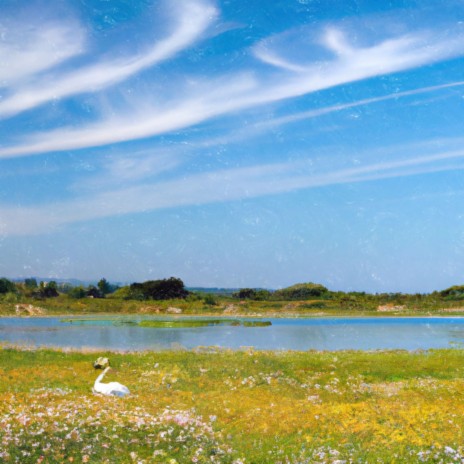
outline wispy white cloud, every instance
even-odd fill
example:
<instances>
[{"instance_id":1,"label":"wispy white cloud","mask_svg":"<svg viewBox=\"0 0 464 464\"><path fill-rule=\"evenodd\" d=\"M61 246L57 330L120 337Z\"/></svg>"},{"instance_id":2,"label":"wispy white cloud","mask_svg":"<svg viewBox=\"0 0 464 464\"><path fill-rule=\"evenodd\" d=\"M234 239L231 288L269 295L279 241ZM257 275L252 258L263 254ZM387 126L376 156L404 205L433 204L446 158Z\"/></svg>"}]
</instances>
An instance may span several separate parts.
<instances>
[{"instance_id":1,"label":"wispy white cloud","mask_svg":"<svg viewBox=\"0 0 464 464\"><path fill-rule=\"evenodd\" d=\"M35 81L17 89L9 96L0 101L0 117L10 116L52 100L87 92L94 92L122 81L144 69L170 58L199 39L202 34L217 16L217 11L212 5L199 1L188 1L177 5L177 10L171 35L157 42L143 54L120 59L107 60L72 71L63 72L57 76L46 75L38 77ZM43 53L52 52L40 42L26 55L40 59ZM24 58L25 53L19 53L11 57L12 66L18 74L24 66L18 63ZM50 35L57 34L55 29L49 29L39 34L48 40ZM61 41L70 40L71 31L67 30L62 33ZM29 73L35 70L29 65Z\"/></svg>"},{"instance_id":2,"label":"wispy white cloud","mask_svg":"<svg viewBox=\"0 0 464 464\"><path fill-rule=\"evenodd\" d=\"M347 83L409 69L464 54L464 35L460 34L452 38L444 38L439 35L421 33L411 34L387 39L371 46L351 48L349 42L343 47L339 44L339 48L349 48L350 52L338 53L335 59L315 62L304 66L291 64L285 59L274 53L272 65L281 60L286 63L286 69L295 68L299 73L293 73L286 79L280 78L280 84L275 84L271 89L273 94L264 91L261 98L264 100L269 99L278 100L302 95L319 90ZM263 55L259 47L255 49L256 57L263 60L267 60L267 55ZM338 40L342 40L342 34Z\"/></svg>"},{"instance_id":3,"label":"wispy white cloud","mask_svg":"<svg viewBox=\"0 0 464 464\"><path fill-rule=\"evenodd\" d=\"M62 128L28 135L0 148L0 158L22 157L26 155L101 146L159 135L194 126L210 119L362 79L417 67L464 54L464 35L460 33L443 35L440 31L411 32L385 37L366 43L350 41L343 28L332 25L314 38L313 43L322 50L317 59L308 60L285 53L285 44L272 37L253 48L255 61L246 69L232 69L218 77L192 77L188 75L163 89L163 94L137 93L136 87L131 98L119 112L109 109L99 121L80 126ZM184 169L182 175L177 170L188 157L180 148L149 150L126 154L100 156L97 174L87 175L68 188L74 199L29 207L0 206L0 235L27 235L45 232L76 222L166 208L237 200L323 186L436 172L464 168L464 150L459 148L462 140L429 141L422 146L396 147L388 153L372 153L354 167L347 158L335 167L323 162L284 162L190 174ZM0 113L13 114L38 105L53 98L100 90L122 81L163 60L168 60L200 39L218 15L212 4L192 1L181 6L171 35L157 43L144 54L124 59L109 60L80 68L72 73L56 73L56 78L48 83L38 76L45 70L78 53L79 47L71 48L60 57L38 68L33 62L25 65L29 81L39 86L29 88L20 83L14 94L0 101ZM252 125L252 130L263 131L271 127L350 108L464 85L464 80L345 103L295 114ZM190 144L192 149L198 148L202 141ZM150 88L150 84L144 81L140 88ZM66 36L64 31L54 33L57 37Z\"/></svg>"},{"instance_id":4,"label":"wispy white cloud","mask_svg":"<svg viewBox=\"0 0 464 464\"><path fill-rule=\"evenodd\" d=\"M307 72L307 66L295 63L290 62L286 59L267 46L262 45L255 47L254 52L257 58L259 58L262 62L278 68L281 68L288 71L299 72Z\"/></svg>"},{"instance_id":5,"label":"wispy white cloud","mask_svg":"<svg viewBox=\"0 0 464 464\"><path fill-rule=\"evenodd\" d=\"M406 97L434 92L450 88L464 86L464 81L458 81L434 86L429 86L401 92L397 92L377 97L363 99L348 103L339 104L307 111L296 113L290 115L272 119L264 122L260 122L256 124L256 129L261 129L286 124L320 116L327 114L352 108L390 100L395 100Z\"/></svg>"},{"instance_id":6,"label":"wispy white cloud","mask_svg":"<svg viewBox=\"0 0 464 464\"><path fill-rule=\"evenodd\" d=\"M25 27L23 23L8 23L8 26L0 24L0 88L13 86L28 80L31 76L53 67L72 57L79 55L84 51L85 37L83 28L75 21L67 22L59 22L36 23Z\"/></svg>"},{"instance_id":7,"label":"wispy white cloud","mask_svg":"<svg viewBox=\"0 0 464 464\"><path fill-rule=\"evenodd\" d=\"M108 173L108 177L118 181L133 181L143 179L149 177L154 177L160 174L173 169L181 164L182 157L170 150L166 153L167 149L157 153L153 150L133 154L129 157L125 154L119 157L114 157L109 160Z\"/></svg>"},{"instance_id":8,"label":"wispy white cloud","mask_svg":"<svg viewBox=\"0 0 464 464\"><path fill-rule=\"evenodd\" d=\"M172 101L165 104L163 108L152 108L135 96L130 109L120 116L112 116L97 123L78 129L68 128L32 135L26 138L26 143L6 148L0 149L0 158L7 158L46 152L102 146L113 143L134 140L156 135L164 134L177 129L185 128L240 107L238 103L240 96L251 88L256 88L255 81L247 76L237 76L232 82L212 82L208 92L208 85L203 85L203 92L198 95L194 93L179 101L174 97Z\"/></svg>"},{"instance_id":9,"label":"wispy white cloud","mask_svg":"<svg viewBox=\"0 0 464 464\"><path fill-rule=\"evenodd\" d=\"M374 44L364 46L351 44L343 33L334 27L323 32L319 39L329 52L337 52L331 58L306 65L285 65L276 72L263 72L259 70L226 74L220 79L211 80L205 79L202 85L171 90L167 89L163 105L149 106L146 96L132 96L136 103L119 114L82 127L63 129L35 134L25 137L17 143L0 149L0 157L6 158L45 152L84 148L149 137L196 125L209 119L245 109L294 97L346 83L408 69L446 59L464 53L464 38L462 34L442 36L440 32L418 32L381 40ZM203 20L194 26L188 21L190 33L181 32L182 39L173 40L176 46L162 46L163 50L170 50L165 54L157 52L126 66L119 66L120 74L114 73L119 78L129 69L133 72L143 64L153 63L154 56L166 56L181 45L185 46L205 28L214 12L210 8L205 16L202 6ZM269 62L269 52L263 52L267 47L262 44L254 49L258 60ZM105 67L104 72L100 73L99 68L91 80L94 84L100 82L100 76L107 76L109 67ZM288 61L275 53L271 64ZM367 104L388 97L380 97L351 104ZM338 106L322 110L320 114L342 108ZM143 109L136 108L142 99L146 102L140 105ZM85 88L91 87L87 81ZM76 90L75 83L70 87Z\"/></svg>"},{"instance_id":10,"label":"wispy white cloud","mask_svg":"<svg viewBox=\"0 0 464 464\"><path fill-rule=\"evenodd\" d=\"M103 183L101 192L95 191L82 195L74 199L35 207L19 208L0 206L0 236L41 234L68 224L125 214L145 212L159 209L239 200L311 188L408 176L460 169L464 169L464 149L455 147L463 144L461 138L438 142L434 140L407 147L407 152L398 154L398 146L390 149L398 157L388 161L373 163L365 163L358 166L335 169L304 162L277 163L213 171L204 173L178 177L168 181L151 182L116 188ZM442 146L441 150L436 149L437 144ZM425 151L427 155L416 155Z\"/></svg>"},{"instance_id":11,"label":"wispy white cloud","mask_svg":"<svg viewBox=\"0 0 464 464\"><path fill-rule=\"evenodd\" d=\"M337 55L342 56L347 56L354 55L356 51L354 47L350 44L345 35L341 30L329 27L325 32L322 38L321 42L326 45L327 48L332 51Z\"/></svg>"},{"instance_id":12,"label":"wispy white cloud","mask_svg":"<svg viewBox=\"0 0 464 464\"><path fill-rule=\"evenodd\" d=\"M70 187L73 192L99 191L111 189L142 182L159 178L161 175L174 170L184 162L186 157L179 146L174 148L150 149L142 150L131 152L129 157L126 151L116 154L106 155L98 159L98 173L90 175L85 178L81 178Z\"/></svg>"}]
</instances>

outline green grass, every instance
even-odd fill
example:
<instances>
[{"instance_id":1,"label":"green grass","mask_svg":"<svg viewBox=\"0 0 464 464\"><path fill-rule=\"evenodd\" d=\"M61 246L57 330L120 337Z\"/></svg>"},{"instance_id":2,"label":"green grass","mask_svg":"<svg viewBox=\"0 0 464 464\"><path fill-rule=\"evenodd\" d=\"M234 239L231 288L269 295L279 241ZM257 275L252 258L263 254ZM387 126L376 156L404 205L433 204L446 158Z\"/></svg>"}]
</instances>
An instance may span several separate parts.
<instances>
[{"instance_id":1,"label":"green grass","mask_svg":"<svg viewBox=\"0 0 464 464\"><path fill-rule=\"evenodd\" d=\"M104 299L86 298L77 300L61 294L58 298L49 298L45 300L37 300L17 295L17 301L12 301L8 298L0 298L0 315L15 315L15 305L19 303L30 304L44 309L47 315L61 315L114 314L118 315L143 314L169 314L169 308L174 307L180 309L184 315L195 315L212 317L223 316L268 317L301 316L309 317L330 316L379 316L386 317L393 316L464 315L464 307L461 301L451 301L433 296L428 296L421 299L415 299L410 296L399 297L398 301L372 295L355 299L347 299L343 297L330 299L317 299L298 301L267 301L239 300L224 296L215 296L216 305L205 304L203 299L193 296L183 300L148 301L125 300L109 296ZM388 312L377 312L377 306L390 304L401 309Z\"/></svg>"},{"instance_id":2,"label":"green grass","mask_svg":"<svg viewBox=\"0 0 464 464\"><path fill-rule=\"evenodd\" d=\"M37 463L89 462L96 463L257 463L333 463L338 462L375 463L461 462L464 457L464 350L350 352L269 352L216 350L208 351L171 351L139 353L85 353L44 350L25 351L3 348L0 355L0 462ZM114 369L104 381L118 381L130 387L131 396L124 398L110 398L93 395L90 388L99 372L92 368L93 361L100 356L109 357Z\"/></svg>"}]
</instances>

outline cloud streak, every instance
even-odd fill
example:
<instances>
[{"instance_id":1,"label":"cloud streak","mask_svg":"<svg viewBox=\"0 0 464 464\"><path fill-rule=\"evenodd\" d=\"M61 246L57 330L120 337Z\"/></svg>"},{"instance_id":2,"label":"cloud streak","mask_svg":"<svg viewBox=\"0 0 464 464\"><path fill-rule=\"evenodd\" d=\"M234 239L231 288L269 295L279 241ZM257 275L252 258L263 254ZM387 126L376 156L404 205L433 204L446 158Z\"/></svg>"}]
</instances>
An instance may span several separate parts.
<instances>
[{"instance_id":1,"label":"cloud streak","mask_svg":"<svg viewBox=\"0 0 464 464\"><path fill-rule=\"evenodd\" d=\"M90 196L83 195L73 200L43 206L22 208L0 207L0 236L40 234L68 224L84 221L182 206L195 206L220 202L234 201L306 189L342 184L363 182L438 172L449 170L464 169L464 149L453 148L463 142L460 140L448 140L448 146L442 150L418 156L413 153L432 149L437 144L435 140L409 147L410 156L400 159L340 169L325 170L303 162L278 163L220 170L176 178L172 180L149 183L94 193ZM396 153L399 148L395 147L392 152Z\"/></svg>"},{"instance_id":2,"label":"cloud streak","mask_svg":"<svg viewBox=\"0 0 464 464\"><path fill-rule=\"evenodd\" d=\"M57 78L49 75L39 77L32 83L14 91L12 95L0 101L0 117L8 117L50 101L86 92L94 92L123 81L128 78L145 69L172 57L198 40L212 22L217 16L217 11L212 5L189 1L178 7L178 13L175 17L173 31L169 36L155 44L143 55L121 59L109 60L82 68L72 72L65 72ZM24 55L32 55L39 62L42 55L50 51L40 43L35 45L33 50L19 53L11 58L13 62L13 68L18 74L23 70L20 63L24 62ZM51 36L58 35L57 30L52 28L36 34L43 37L49 41ZM72 43L69 36L74 33L71 29L61 30L60 40ZM28 69L29 74L42 70L29 65ZM40 50L38 54L36 47Z\"/></svg>"},{"instance_id":3,"label":"cloud streak","mask_svg":"<svg viewBox=\"0 0 464 464\"><path fill-rule=\"evenodd\" d=\"M84 49L85 40L83 28L74 22L66 24L58 24L58 22L49 22L44 24L37 24L26 28L22 24L12 23L8 27L0 25L0 88L13 86L20 82L26 81L36 74L44 71L82 53Z\"/></svg>"},{"instance_id":4,"label":"cloud streak","mask_svg":"<svg viewBox=\"0 0 464 464\"><path fill-rule=\"evenodd\" d=\"M67 150L78 150L149 138L196 126L207 121L349 83L417 67L464 55L464 35L460 32L444 34L438 30L404 32L365 41L353 40L343 26L332 24L313 36L307 51L303 46L305 42L290 44L286 35L264 39L249 50L248 68L239 67L218 54L209 59L222 65L208 75L199 75L188 68L184 76L176 66L165 65L163 80L157 79L156 73L149 73L152 82L144 75L139 86L131 84L134 94L119 107L110 105L98 120L64 127L58 120L53 129L27 134L14 140L5 138L0 149L0 158L6 159ZM456 147L458 140L443 142L441 151L431 142L424 147L405 147L402 159L398 147L390 152L388 161L372 162L372 156L387 155L379 150L358 166L340 165L327 169L325 162L265 162L259 165L189 174L186 166L192 150L198 150L202 143L189 140L189 146L173 143L166 150L163 142L148 143L139 151L120 145L118 155L104 155L95 165L100 174L76 180L73 173L68 191L75 199L28 207L0 206L0 235L28 235L45 232L73 223L167 208L233 201L325 186L429 173L463 168L464 151ZM6 118L55 99L65 107L67 97L90 92L108 99L120 95L116 85L190 48L206 35L208 29L218 17L218 11L209 2L189 1L176 11L170 34L139 55L82 65L73 71L61 69L60 65L83 52L84 38L80 31L75 43L64 48L61 54L39 62L28 57L37 53L32 42L36 40L38 49L50 53L50 47L43 44L52 37L58 44L69 39L69 27L49 25L40 33L32 32L24 37L25 49L12 57L13 61L25 60L10 69L9 80L20 74L24 78L10 87L11 95L0 100L0 113ZM431 86L319 108L261 122L241 131L246 135L254 131L262 131L293 122L355 107L462 86L464 80L446 84ZM7 56L12 46L4 44L0 58ZM226 137L238 137L241 129L232 131ZM215 144L213 136L208 142L204 146Z\"/></svg>"},{"instance_id":5,"label":"cloud streak","mask_svg":"<svg viewBox=\"0 0 464 464\"><path fill-rule=\"evenodd\" d=\"M464 81L457 81L449 83L433 86L429 86L411 90L399 92L377 97L363 99L349 103L339 104L298 113L274 119L256 124L256 129L263 129L267 128L295 122L328 114L352 108L390 100L395 100L406 97L439 91L445 89L464 86Z\"/></svg>"},{"instance_id":6,"label":"cloud streak","mask_svg":"<svg viewBox=\"0 0 464 464\"><path fill-rule=\"evenodd\" d=\"M292 65L276 53L271 52L262 44L254 48L255 57L262 62L279 67L277 71L269 72L254 70L228 73L218 79L204 79L201 85L192 88L188 86L181 92L178 88L167 90L164 103L150 106L145 96L143 104L140 96L140 105L135 104L112 116L79 128L66 128L33 134L16 143L0 148L0 158L7 158L54 151L79 149L151 137L194 126L207 120L239 111L304 95L324 89L381 75L409 69L464 54L464 37L461 33L451 37L431 32L410 33L392 38L383 39L372 45L356 46L348 41L342 30L337 30L334 25L330 30L324 30L318 39L326 51L335 54L332 58L306 65ZM198 37L209 23L214 10L202 7L202 20L193 24L186 22L187 33L182 26L179 38L172 38L150 54L125 65L112 65L98 66L88 73L89 80L80 72L57 83L58 91L61 95L109 84L154 63L157 59L166 58ZM51 87L39 97L32 96L25 98L25 102L40 98L50 98L53 92ZM382 100L390 97L380 97L352 104L354 106ZM342 107L338 106L327 109L321 109L319 115ZM2 106L9 105L7 100Z\"/></svg>"}]
</instances>

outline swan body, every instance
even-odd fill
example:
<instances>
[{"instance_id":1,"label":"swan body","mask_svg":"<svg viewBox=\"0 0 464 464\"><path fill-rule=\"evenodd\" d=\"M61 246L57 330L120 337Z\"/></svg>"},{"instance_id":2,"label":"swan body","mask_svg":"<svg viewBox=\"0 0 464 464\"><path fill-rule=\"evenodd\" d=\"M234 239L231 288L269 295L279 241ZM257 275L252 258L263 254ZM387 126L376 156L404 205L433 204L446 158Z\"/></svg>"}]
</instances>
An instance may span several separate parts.
<instances>
[{"instance_id":1,"label":"swan body","mask_svg":"<svg viewBox=\"0 0 464 464\"><path fill-rule=\"evenodd\" d=\"M103 372L99 375L95 381L93 391L99 393L109 396L114 396L123 397L130 394L129 389L125 386L117 382L101 383L106 373L112 368L106 367Z\"/></svg>"}]
</instances>

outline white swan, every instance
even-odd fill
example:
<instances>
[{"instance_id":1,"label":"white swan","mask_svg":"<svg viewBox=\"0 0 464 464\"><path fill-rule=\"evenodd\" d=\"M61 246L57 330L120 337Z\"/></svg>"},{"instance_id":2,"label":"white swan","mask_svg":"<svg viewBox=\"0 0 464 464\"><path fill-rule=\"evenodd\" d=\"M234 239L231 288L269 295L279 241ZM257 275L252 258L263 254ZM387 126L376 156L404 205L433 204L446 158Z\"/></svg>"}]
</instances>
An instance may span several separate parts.
<instances>
[{"instance_id":1,"label":"white swan","mask_svg":"<svg viewBox=\"0 0 464 464\"><path fill-rule=\"evenodd\" d=\"M130 394L129 389L125 386L117 382L102 383L103 378L107 372L112 368L108 366L104 370L97 378L94 384L93 390L95 392L110 396L114 396L123 397Z\"/></svg>"}]
</instances>

